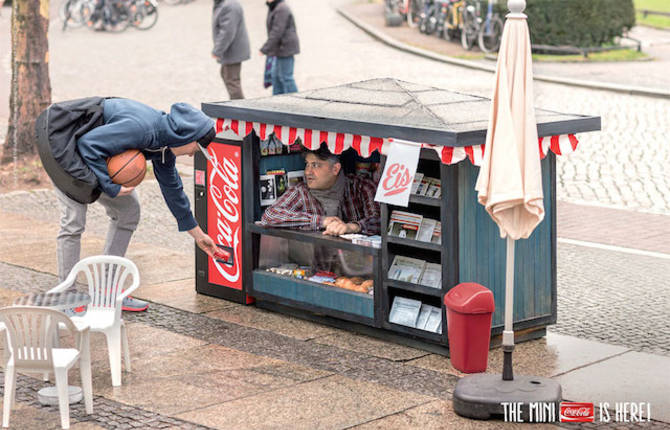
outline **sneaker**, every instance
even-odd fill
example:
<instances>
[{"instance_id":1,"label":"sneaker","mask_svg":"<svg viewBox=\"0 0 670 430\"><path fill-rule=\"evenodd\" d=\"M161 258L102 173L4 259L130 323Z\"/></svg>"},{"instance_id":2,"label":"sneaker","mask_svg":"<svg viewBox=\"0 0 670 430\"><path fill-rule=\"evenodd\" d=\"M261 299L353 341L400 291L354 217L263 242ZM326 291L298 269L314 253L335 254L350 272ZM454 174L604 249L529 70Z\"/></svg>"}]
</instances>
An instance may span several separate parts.
<instances>
[{"instance_id":1,"label":"sneaker","mask_svg":"<svg viewBox=\"0 0 670 430\"><path fill-rule=\"evenodd\" d=\"M79 306L81 307L67 309L63 311L68 317L72 317L75 316L79 317L83 316L86 312L86 306Z\"/></svg>"},{"instance_id":2,"label":"sneaker","mask_svg":"<svg viewBox=\"0 0 670 430\"><path fill-rule=\"evenodd\" d=\"M147 310L149 305L147 301L143 301L129 296L123 299L122 308L123 311L139 312Z\"/></svg>"}]
</instances>

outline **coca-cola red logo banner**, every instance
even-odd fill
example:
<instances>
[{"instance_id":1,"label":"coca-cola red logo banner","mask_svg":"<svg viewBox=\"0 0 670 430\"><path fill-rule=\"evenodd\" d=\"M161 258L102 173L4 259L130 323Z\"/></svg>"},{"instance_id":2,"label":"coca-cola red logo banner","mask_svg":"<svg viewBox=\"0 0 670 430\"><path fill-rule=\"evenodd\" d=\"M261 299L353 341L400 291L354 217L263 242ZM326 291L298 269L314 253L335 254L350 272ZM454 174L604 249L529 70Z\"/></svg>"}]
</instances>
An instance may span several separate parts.
<instances>
[{"instance_id":1,"label":"coca-cola red logo banner","mask_svg":"<svg viewBox=\"0 0 670 430\"><path fill-rule=\"evenodd\" d=\"M570 402L562 402L560 405L560 422L594 422L594 403Z\"/></svg>"},{"instance_id":2,"label":"coca-cola red logo banner","mask_svg":"<svg viewBox=\"0 0 670 430\"><path fill-rule=\"evenodd\" d=\"M209 257L209 282L211 283L241 290L242 286L241 270L242 266L241 239L242 216L241 199L241 163L240 150L238 146L212 142L207 149L210 156L207 168L208 182L208 189L207 204L208 210L207 229L209 235L216 243L233 249L233 265L224 264Z\"/></svg>"}]
</instances>

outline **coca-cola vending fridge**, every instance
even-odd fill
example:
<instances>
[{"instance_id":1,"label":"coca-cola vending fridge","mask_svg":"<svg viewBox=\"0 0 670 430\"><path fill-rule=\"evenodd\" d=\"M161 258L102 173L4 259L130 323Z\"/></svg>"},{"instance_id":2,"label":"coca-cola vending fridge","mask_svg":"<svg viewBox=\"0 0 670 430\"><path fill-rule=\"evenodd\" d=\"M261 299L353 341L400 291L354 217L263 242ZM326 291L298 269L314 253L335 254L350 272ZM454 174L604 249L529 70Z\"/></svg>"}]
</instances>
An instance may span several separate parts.
<instances>
[{"instance_id":1,"label":"coca-cola vending fridge","mask_svg":"<svg viewBox=\"0 0 670 430\"><path fill-rule=\"evenodd\" d=\"M252 303L254 299L247 295L244 279L249 270L245 270L247 265L252 263L244 258L243 227L244 218L242 201L243 197L242 160L244 150L243 141L216 137L207 148L210 160L200 153L196 154L194 162L195 216L202 229L215 241L221 253L215 258L211 258L196 246L196 292L241 303Z\"/></svg>"}]
</instances>

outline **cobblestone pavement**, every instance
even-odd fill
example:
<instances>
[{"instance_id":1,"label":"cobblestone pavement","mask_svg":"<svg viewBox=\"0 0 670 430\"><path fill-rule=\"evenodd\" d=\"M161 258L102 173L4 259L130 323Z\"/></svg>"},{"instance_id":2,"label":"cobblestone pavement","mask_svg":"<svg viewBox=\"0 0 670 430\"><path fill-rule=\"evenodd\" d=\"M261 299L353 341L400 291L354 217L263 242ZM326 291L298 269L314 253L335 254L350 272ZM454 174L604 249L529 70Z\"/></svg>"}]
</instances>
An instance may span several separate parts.
<instances>
[{"instance_id":1,"label":"cobblestone pavement","mask_svg":"<svg viewBox=\"0 0 670 430\"><path fill-rule=\"evenodd\" d=\"M124 315L128 323L139 322L229 348L339 374L348 378L380 384L392 389L448 400L450 399L458 377L396 361L384 359L327 345L295 339L267 331L226 322L200 314L196 314L154 303L149 312ZM209 428L179 419L110 400L100 396L94 396L95 410L93 415L86 415L81 404L73 406L71 416L73 422L91 422L108 429L140 428L160 428L205 429ZM56 280L54 276L0 263L0 270L4 275L4 286L26 293L44 291ZM39 406L36 401L36 392L47 384L31 377L20 377L18 382L17 401L55 413L57 406L45 407ZM628 424L624 428L669 429L670 425L653 421L644 423ZM622 428L619 424L598 423L581 425L559 424L565 428ZM264 370L269 374L285 376L285 369L271 366Z\"/></svg>"},{"instance_id":2,"label":"cobblestone pavement","mask_svg":"<svg viewBox=\"0 0 670 430\"><path fill-rule=\"evenodd\" d=\"M88 31L84 29L62 32L56 19L52 20L50 35L51 78L54 101L98 94L132 97L166 110L173 101L184 101L196 104L227 99L215 62L210 57L211 39L209 24L212 6L207 2L195 2L179 7L161 7L161 15L156 27L145 33L131 29L121 34ZM602 116L603 132L582 134L579 150L570 156L558 158L558 197L562 200L670 214L670 171L665 165L670 159L670 146L664 143L670 127L670 101L538 82L535 87L537 105L549 109ZM291 0L301 37L301 53L296 59L295 77L299 88L303 90L386 76L487 96L491 94L492 74L439 63L390 48L372 39L336 13L333 6L344 4L346 0L335 0L315 8L312 0ZM243 66L243 87L247 97L267 96L271 93L261 87L263 60L256 50L264 42L266 6L261 1L245 3L246 22L249 28L253 56ZM9 14L0 16L0 32L8 32ZM2 68L6 69L8 62L7 54L2 53ZM52 18L58 8L52 7Z\"/></svg>"},{"instance_id":3,"label":"cobblestone pavement","mask_svg":"<svg viewBox=\"0 0 670 430\"><path fill-rule=\"evenodd\" d=\"M268 331L239 325L206 316L153 303L149 312L123 315L128 323L141 323L236 350L280 360L338 374L351 379L375 383L399 391L446 400L450 400L455 386L458 380L457 376L415 366L410 363L385 359L328 345L296 339ZM94 414L86 415L81 404L72 406L71 416L72 422L90 422L107 429L154 428L208 429L186 421L121 403L96 395ZM4 287L27 293L44 291L53 284L56 276L36 272L23 268L0 263ZM39 406L36 401L36 392L47 384L32 378L23 376L18 379L17 402L54 413L58 410L56 406L47 407ZM620 424L606 423L576 425L561 423L560 428L622 428ZM626 424L625 428L668 429L670 424L653 421L644 423ZM255 372L265 372L269 375L286 376L286 369L281 366L256 367Z\"/></svg>"},{"instance_id":4,"label":"cobblestone pavement","mask_svg":"<svg viewBox=\"0 0 670 430\"><path fill-rule=\"evenodd\" d=\"M549 329L555 332L628 347L640 351L670 355L670 331L667 320L667 305L670 301L670 291L667 287L670 270L670 260L589 248L558 243L558 324ZM145 180L138 189L142 205L142 218L133 240L187 253L193 252L193 243L188 236L177 231L175 223L164 203L156 182ZM30 192L18 192L0 195L0 206L4 211L25 214L40 220L55 223L59 220L58 203L52 190ZM105 237L107 218L101 205L95 204L90 206L87 218L87 231ZM192 176L183 176L184 184L191 201L193 189Z\"/></svg>"}]
</instances>

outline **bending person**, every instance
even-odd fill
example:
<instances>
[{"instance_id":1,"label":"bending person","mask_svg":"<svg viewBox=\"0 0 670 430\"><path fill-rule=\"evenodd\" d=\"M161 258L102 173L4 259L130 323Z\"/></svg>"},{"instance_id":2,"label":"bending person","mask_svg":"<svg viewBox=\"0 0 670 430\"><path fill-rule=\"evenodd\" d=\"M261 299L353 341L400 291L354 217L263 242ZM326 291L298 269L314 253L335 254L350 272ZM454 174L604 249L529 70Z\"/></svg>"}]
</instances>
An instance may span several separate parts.
<instances>
[{"instance_id":1,"label":"bending person","mask_svg":"<svg viewBox=\"0 0 670 430\"><path fill-rule=\"evenodd\" d=\"M206 147L215 135L213 120L200 111L185 103L173 104L169 115L134 100L117 98L103 99L103 123L84 134L76 142L77 149L82 158L98 179L102 193L97 201L104 206L110 221L103 254L124 256L140 218L140 204L134 187L125 187L112 182L107 169L106 159L129 149L139 149L153 165L153 170L166 204L177 222L178 231L187 231L194 239L198 247L211 256L216 252L216 244L198 225L191 211L175 162L177 156L193 156L199 145ZM57 241L58 274L61 281L65 279L75 264L80 260L81 236L85 229L87 205L77 202L56 187L56 192L62 208L60 228ZM149 306L146 302L128 296L122 304L125 311L144 311Z\"/></svg>"}]
</instances>

